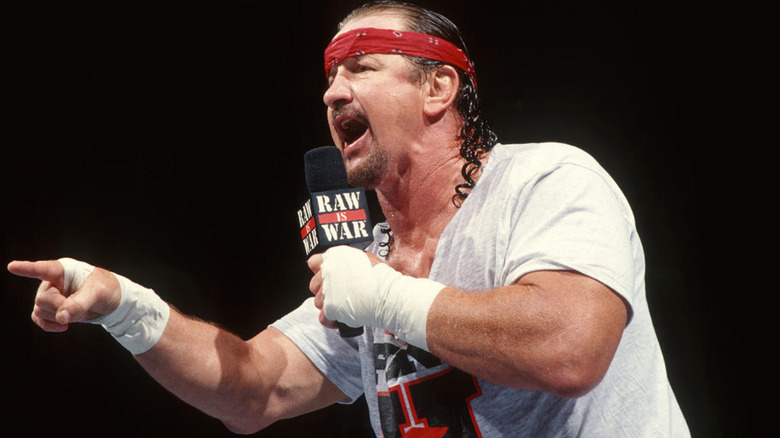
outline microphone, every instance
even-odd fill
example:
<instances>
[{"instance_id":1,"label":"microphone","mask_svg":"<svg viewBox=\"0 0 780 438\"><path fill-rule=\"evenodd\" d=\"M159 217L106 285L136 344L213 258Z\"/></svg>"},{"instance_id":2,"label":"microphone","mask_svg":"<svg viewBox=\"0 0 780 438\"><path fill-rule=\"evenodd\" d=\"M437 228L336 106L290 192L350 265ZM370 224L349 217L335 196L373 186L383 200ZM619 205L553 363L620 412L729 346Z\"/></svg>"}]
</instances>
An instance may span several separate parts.
<instances>
[{"instance_id":1,"label":"microphone","mask_svg":"<svg viewBox=\"0 0 780 438\"><path fill-rule=\"evenodd\" d=\"M304 156L304 167L309 198L298 211L298 218L301 229L301 237L306 255L324 251L330 246L347 245L363 249L373 240L372 228L369 216L365 192L362 187L349 187L346 171L340 151L334 146L324 146L308 150ZM363 333L362 327L354 328L338 323L340 333L342 337L354 337Z\"/></svg>"}]
</instances>

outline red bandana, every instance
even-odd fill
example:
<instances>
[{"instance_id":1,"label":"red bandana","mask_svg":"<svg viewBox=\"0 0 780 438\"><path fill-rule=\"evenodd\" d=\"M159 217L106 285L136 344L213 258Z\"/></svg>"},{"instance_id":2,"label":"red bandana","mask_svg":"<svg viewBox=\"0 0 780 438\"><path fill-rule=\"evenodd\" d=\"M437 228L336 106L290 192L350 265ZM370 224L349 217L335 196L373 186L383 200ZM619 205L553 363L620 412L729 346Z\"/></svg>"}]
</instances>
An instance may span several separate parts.
<instances>
[{"instance_id":1,"label":"red bandana","mask_svg":"<svg viewBox=\"0 0 780 438\"><path fill-rule=\"evenodd\" d=\"M473 65L464 52L450 42L441 39L427 34L386 29L368 28L363 28L346 32L333 40L325 50L325 72L329 71L331 67L350 57L374 53L389 54L402 54L439 61L451 64L466 72L476 88L477 84Z\"/></svg>"}]
</instances>

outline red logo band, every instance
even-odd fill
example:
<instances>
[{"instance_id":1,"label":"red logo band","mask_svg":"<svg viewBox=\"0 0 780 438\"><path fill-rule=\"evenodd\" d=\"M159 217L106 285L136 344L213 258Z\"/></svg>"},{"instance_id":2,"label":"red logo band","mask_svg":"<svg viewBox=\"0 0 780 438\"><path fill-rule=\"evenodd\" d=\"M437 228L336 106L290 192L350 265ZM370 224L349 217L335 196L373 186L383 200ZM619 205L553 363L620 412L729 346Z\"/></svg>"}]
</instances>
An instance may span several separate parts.
<instances>
[{"instance_id":1,"label":"red logo band","mask_svg":"<svg viewBox=\"0 0 780 438\"><path fill-rule=\"evenodd\" d=\"M307 237L316 226L315 220L312 216L307 222L301 229L301 238L303 239Z\"/></svg>"},{"instance_id":2,"label":"red logo band","mask_svg":"<svg viewBox=\"0 0 780 438\"><path fill-rule=\"evenodd\" d=\"M336 212L318 215L318 219L321 224L333 223L338 222L349 222L357 220L366 220L366 212L363 210L347 210L349 211Z\"/></svg>"},{"instance_id":3,"label":"red logo band","mask_svg":"<svg viewBox=\"0 0 780 438\"><path fill-rule=\"evenodd\" d=\"M387 29L363 28L346 32L333 40L325 50L325 68L326 74L331 68L347 58L368 54L401 54L435 60L451 64L459 68L468 74L475 88L477 87L475 71L472 63L463 51L448 41L427 34Z\"/></svg>"}]
</instances>

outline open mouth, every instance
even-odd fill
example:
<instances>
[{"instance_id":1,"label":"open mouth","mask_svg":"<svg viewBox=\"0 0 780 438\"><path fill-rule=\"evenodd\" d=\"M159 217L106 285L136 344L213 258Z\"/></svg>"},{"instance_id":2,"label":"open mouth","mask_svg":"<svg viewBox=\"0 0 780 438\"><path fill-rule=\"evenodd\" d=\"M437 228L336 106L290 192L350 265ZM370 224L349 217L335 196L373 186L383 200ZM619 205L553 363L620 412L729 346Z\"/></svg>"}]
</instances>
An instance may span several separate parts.
<instances>
[{"instance_id":1,"label":"open mouth","mask_svg":"<svg viewBox=\"0 0 780 438\"><path fill-rule=\"evenodd\" d=\"M352 144L362 137L368 129L368 124L363 119L353 115L344 115L336 117L334 124L340 138L344 143L345 148Z\"/></svg>"}]
</instances>

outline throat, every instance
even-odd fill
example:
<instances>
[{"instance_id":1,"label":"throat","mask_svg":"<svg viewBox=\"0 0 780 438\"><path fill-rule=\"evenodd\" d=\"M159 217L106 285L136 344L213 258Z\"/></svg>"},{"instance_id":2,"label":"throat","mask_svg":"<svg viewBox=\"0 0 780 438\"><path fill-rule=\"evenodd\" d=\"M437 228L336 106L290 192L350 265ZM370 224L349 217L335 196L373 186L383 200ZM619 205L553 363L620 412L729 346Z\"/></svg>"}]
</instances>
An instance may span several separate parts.
<instances>
[{"instance_id":1,"label":"throat","mask_svg":"<svg viewBox=\"0 0 780 438\"><path fill-rule=\"evenodd\" d=\"M404 167L400 165L396 167L399 171L392 173L376 191L378 200L392 234L387 260L389 265L403 274L425 279L429 275L440 236L459 209L453 201L454 188L461 181L459 160L456 156L439 159L428 158L428 162Z\"/></svg>"},{"instance_id":2,"label":"throat","mask_svg":"<svg viewBox=\"0 0 780 438\"><path fill-rule=\"evenodd\" d=\"M450 201L446 207L415 210L408 212L395 211L385 216L392 234L386 259L388 264L401 273L418 278L427 278L431 269L440 237L458 209Z\"/></svg>"},{"instance_id":3,"label":"throat","mask_svg":"<svg viewBox=\"0 0 780 438\"><path fill-rule=\"evenodd\" d=\"M403 274L417 278L428 278L434 260L436 247L439 238L425 242L425 245L404 245L392 244L386 260L389 266Z\"/></svg>"}]
</instances>

